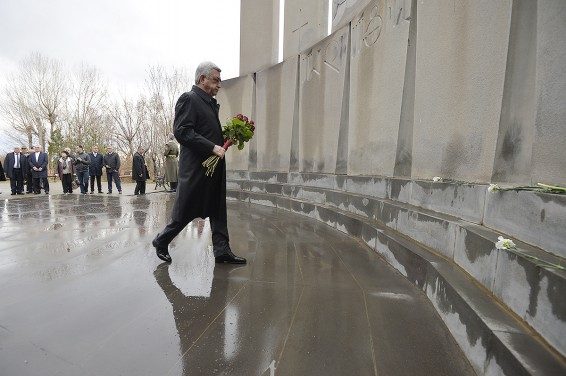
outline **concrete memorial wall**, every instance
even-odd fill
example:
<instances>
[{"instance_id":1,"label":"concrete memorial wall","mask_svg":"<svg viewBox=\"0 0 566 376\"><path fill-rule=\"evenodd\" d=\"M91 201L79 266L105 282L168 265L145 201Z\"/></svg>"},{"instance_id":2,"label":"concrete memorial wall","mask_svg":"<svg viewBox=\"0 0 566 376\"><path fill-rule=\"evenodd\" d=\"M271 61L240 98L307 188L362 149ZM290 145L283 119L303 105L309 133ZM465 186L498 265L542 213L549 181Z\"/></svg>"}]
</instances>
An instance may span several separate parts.
<instances>
[{"instance_id":1,"label":"concrete memorial wall","mask_svg":"<svg viewBox=\"0 0 566 376\"><path fill-rule=\"evenodd\" d=\"M343 105L347 102L348 94L344 87L348 82L349 27L344 27L311 48L300 54L299 93L300 163L300 172L309 172L336 173L337 164L344 164L345 153L340 153L340 149L346 146L339 138L341 126L347 126L347 116L343 116Z\"/></svg>"},{"instance_id":2,"label":"concrete memorial wall","mask_svg":"<svg viewBox=\"0 0 566 376\"><path fill-rule=\"evenodd\" d=\"M219 116L222 127L226 124L226 120L231 118L235 115L240 113L253 119L255 115L254 97L255 99L255 86L253 74L234 79L228 80L222 82L222 87L217 96L220 107ZM252 138L242 151L233 146L229 149L226 155L227 163L227 169L234 170L255 170L256 154L256 139Z\"/></svg>"},{"instance_id":3,"label":"concrete memorial wall","mask_svg":"<svg viewBox=\"0 0 566 376\"><path fill-rule=\"evenodd\" d=\"M370 229L373 219L432 249L466 270L479 283L492 292L494 297L526 323L564 358L566 354L566 313L562 297L566 288L566 274L551 267L565 265L565 195L536 192L488 192L486 183L514 186L541 183L566 186L566 0L424 0L337 0L333 2L333 33L325 37L322 18L328 15L323 1L285 0L284 61L251 75L226 81L219 97L222 119L239 112L253 115L257 125L256 135L244 152L228 152L231 198L273 206L315 218L364 241L381 254L398 270L413 265L411 257L432 257L427 253L413 250L415 243L389 255L379 244L382 229ZM523 255L496 249L495 244L499 235L515 239ZM481 357L497 354L499 350L481 349ZM481 363L475 364L478 374L490 374ZM466 348L465 336L454 335L460 345ZM470 327L454 325L464 334ZM434 176L445 178L444 182L432 182ZM517 375L510 367L504 374ZM490 335L499 332L488 325ZM517 356L516 347L508 353ZM345 217L352 210L356 217Z\"/></svg>"},{"instance_id":4,"label":"concrete memorial wall","mask_svg":"<svg viewBox=\"0 0 566 376\"><path fill-rule=\"evenodd\" d=\"M327 36L328 22L328 1L285 0L284 19L283 46L283 55L284 59L298 54L311 47Z\"/></svg>"},{"instance_id":5,"label":"concrete memorial wall","mask_svg":"<svg viewBox=\"0 0 566 376\"><path fill-rule=\"evenodd\" d=\"M511 13L511 0L495 1L486 0L476 1L463 1L440 0L418 3L418 32L415 87L412 178L427 178L438 176L476 182L486 182L491 180L502 100Z\"/></svg>"},{"instance_id":6,"label":"concrete memorial wall","mask_svg":"<svg viewBox=\"0 0 566 376\"><path fill-rule=\"evenodd\" d=\"M535 100L536 110L532 164L532 177L533 183L542 182L566 186L566 2L562 0L537 1L538 7L536 21L537 27Z\"/></svg>"},{"instance_id":7,"label":"concrete memorial wall","mask_svg":"<svg viewBox=\"0 0 566 376\"><path fill-rule=\"evenodd\" d=\"M256 134L258 159L257 166L259 171L268 171L285 172L291 170L291 158L293 130L298 131L297 117L298 111L297 91L298 85L298 56L294 56L281 63L263 71L258 72L256 76L256 103L257 107L255 121L259 127ZM296 165L298 150L294 150L294 160Z\"/></svg>"},{"instance_id":8,"label":"concrete memorial wall","mask_svg":"<svg viewBox=\"0 0 566 376\"><path fill-rule=\"evenodd\" d=\"M275 64L277 63L278 55L279 7L279 0L264 0L259 2L255 0L241 0L240 13L240 75L250 74ZM245 42L253 39L253 43L247 43ZM261 38L257 37L261 34Z\"/></svg>"},{"instance_id":9,"label":"concrete memorial wall","mask_svg":"<svg viewBox=\"0 0 566 376\"><path fill-rule=\"evenodd\" d=\"M332 3L331 13L332 23L332 32L333 32L346 25L350 23L372 0L333 0Z\"/></svg>"},{"instance_id":10,"label":"concrete memorial wall","mask_svg":"<svg viewBox=\"0 0 566 376\"><path fill-rule=\"evenodd\" d=\"M261 170L317 172L357 175L395 176L428 180L434 176L478 183L496 182L527 185L541 182L554 185L566 185L565 149L566 87L566 42L565 1L555 0L534 2L527 0L476 1L346 0L333 2L333 27L344 25L324 39L326 2L307 2L289 0L285 2L284 64L260 71L263 88L258 88L258 114L269 123L263 125L277 136L277 141L262 139ZM291 128L291 121L271 112L289 108L294 99L293 113L300 121L292 123L297 132L284 135L280 134L283 120ZM280 88L274 88L269 74L285 76ZM299 58L298 81L288 70ZM256 46L257 38L242 40L242 48ZM262 2L247 0L245 6L266 6ZM246 164L241 160L230 165L235 168ZM289 151L289 136L293 140Z\"/></svg>"},{"instance_id":11,"label":"concrete memorial wall","mask_svg":"<svg viewBox=\"0 0 566 376\"><path fill-rule=\"evenodd\" d=\"M350 89L349 93L348 174L359 175L372 175L393 176L399 128L402 101L409 26L410 10L404 11L402 17L398 17L385 6L385 2L372 2L351 23Z\"/></svg>"}]
</instances>

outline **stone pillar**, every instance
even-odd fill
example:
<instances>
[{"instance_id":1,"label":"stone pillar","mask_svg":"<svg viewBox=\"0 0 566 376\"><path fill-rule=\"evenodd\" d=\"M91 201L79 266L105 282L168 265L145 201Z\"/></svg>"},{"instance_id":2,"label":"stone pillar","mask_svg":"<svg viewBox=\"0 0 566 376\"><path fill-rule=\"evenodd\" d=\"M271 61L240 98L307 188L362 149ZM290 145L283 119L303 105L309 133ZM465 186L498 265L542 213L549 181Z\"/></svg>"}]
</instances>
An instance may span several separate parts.
<instances>
[{"instance_id":1,"label":"stone pillar","mask_svg":"<svg viewBox=\"0 0 566 376\"><path fill-rule=\"evenodd\" d=\"M331 18L332 26L332 32L333 32L346 25L356 16L368 5L371 0L332 0L332 14Z\"/></svg>"},{"instance_id":2,"label":"stone pillar","mask_svg":"<svg viewBox=\"0 0 566 376\"><path fill-rule=\"evenodd\" d=\"M566 2L562 0L539 0L537 12L536 82L535 87L535 100L536 112L532 164L532 183L542 183L566 186L566 63Z\"/></svg>"},{"instance_id":3,"label":"stone pillar","mask_svg":"<svg viewBox=\"0 0 566 376\"><path fill-rule=\"evenodd\" d=\"M226 120L231 118L235 115L240 113L247 116L255 121L255 85L254 74L240 77L227 80L222 82L222 87L217 96L218 103L220 104L219 118L222 126L226 125ZM227 170L247 170L254 171L256 167L257 150L256 145L256 136L246 143L244 150L240 150L235 146L230 147L226 155ZM265 132L265 125L262 131Z\"/></svg>"},{"instance_id":4,"label":"stone pillar","mask_svg":"<svg viewBox=\"0 0 566 376\"><path fill-rule=\"evenodd\" d=\"M391 12L384 1L373 0L351 23L351 72L349 118L349 148L348 175L376 175L393 176L402 104L409 28L410 9L405 16L399 17L399 12Z\"/></svg>"},{"instance_id":5,"label":"stone pillar","mask_svg":"<svg viewBox=\"0 0 566 376\"><path fill-rule=\"evenodd\" d=\"M327 36L328 32L328 8L329 4L328 0L285 0L283 56L284 60L291 56L296 55L317 43Z\"/></svg>"},{"instance_id":6,"label":"stone pillar","mask_svg":"<svg viewBox=\"0 0 566 376\"><path fill-rule=\"evenodd\" d=\"M279 42L279 0L241 0L240 21L240 76L250 74L271 66L278 62Z\"/></svg>"},{"instance_id":7,"label":"stone pillar","mask_svg":"<svg viewBox=\"0 0 566 376\"><path fill-rule=\"evenodd\" d=\"M439 0L418 3L418 37L416 61L414 116L412 160L412 178L429 178L435 176L470 181L488 182L492 176L503 95L512 5L512 0L492 1L488 0L464 1Z\"/></svg>"}]
</instances>

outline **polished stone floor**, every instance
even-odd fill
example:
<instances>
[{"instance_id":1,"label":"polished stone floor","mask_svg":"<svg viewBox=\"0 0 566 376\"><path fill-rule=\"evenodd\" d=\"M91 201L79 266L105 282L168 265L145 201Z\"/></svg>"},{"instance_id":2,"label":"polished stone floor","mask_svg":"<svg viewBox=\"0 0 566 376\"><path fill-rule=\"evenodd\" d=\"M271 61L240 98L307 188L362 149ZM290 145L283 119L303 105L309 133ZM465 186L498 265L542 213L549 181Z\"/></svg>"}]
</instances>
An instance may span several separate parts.
<instances>
[{"instance_id":1,"label":"polished stone floor","mask_svg":"<svg viewBox=\"0 0 566 376\"><path fill-rule=\"evenodd\" d=\"M250 261L246 266L215 265L210 246L210 227L208 221L193 222L171 245L172 264L160 263L149 242L167 221L175 195L159 192L142 196L120 195L43 195L18 197L0 201L0 374L4 376L39 375L281 375L386 375L474 375L472 370L425 295L364 246L319 222L277 209L234 202L228 202L232 250Z\"/></svg>"}]
</instances>

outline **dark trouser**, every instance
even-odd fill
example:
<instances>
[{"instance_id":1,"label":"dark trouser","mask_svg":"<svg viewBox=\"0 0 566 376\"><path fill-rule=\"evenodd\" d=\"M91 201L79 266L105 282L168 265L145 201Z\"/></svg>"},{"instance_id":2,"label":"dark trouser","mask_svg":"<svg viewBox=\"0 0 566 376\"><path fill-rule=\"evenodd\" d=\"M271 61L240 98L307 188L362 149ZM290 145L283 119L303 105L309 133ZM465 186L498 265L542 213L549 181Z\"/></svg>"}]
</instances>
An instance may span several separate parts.
<instances>
[{"instance_id":1,"label":"dark trouser","mask_svg":"<svg viewBox=\"0 0 566 376\"><path fill-rule=\"evenodd\" d=\"M107 172L108 188L108 192L112 192L112 182L113 178L116 186L116 187L120 193L122 190L121 184L120 182L119 173L116 171L112 172Z\"/></svg>"},{"instance_id":2,"label":"dark trouser","mask_svg":"<svg viewBox=\"0 0 566 376\"><path fill-rule=\"evenodd\" d=\"M177 182L170 182L170 189L172 190L176 190L177 186Z\"/></svg>"},{"instance_id":3,"label":"dark trouser","mask_svg":"<svg viewBox=\"0 0 566 376\"><path fill-rule=\"evenodd\" d=\"M72 174L63 174L61 180L64 194L65 193L72 193Z\"/></svg>"},{"instance_id":4,"label":"dark trouser","mask_svg":"<svg viewBox=\"0 0 566 376\"><path fill-rule=\"evenodd\" d=\"M13 171L13 176L10 180L11 189L12 193L19 193L17 194L23 193L24 189L23 180L23 176L21 168L14 168Z\"/></svg>"},{"instance_id":5,"label":"dark trouser","mask_svg":"<svg viewBox=\"0 0 566 376\"><path fill-rule=\"evenodd\" d=\"M78 171L76 172L78 180L79 180L80 188L81 193L87 193L88 189L88 181L89 177L88 170L86 171Z\"/></svg>"},{"instance_id":6,"label":"dark trouser","mask_svg":"<svg viewBox=\"0 0 566 376\"><path fill-rule=\"evenodd\" d=\"M49 182L47 177L35 178L34 176L33 181L33 192L39 194L41 191L40 180L43 185L43 188L46 193L49 193Z\"/></svg>"},{"instance_id":7,"label":"dark trouser","mask_svg":"<svg viewBox=\"0 0 566 376\"><path fill-rule=\"evenodd\" d=\"M26 192L28 193L32 193L33 191L33 178L31 172L26 174Z\"/></svg>"},{"instance_id":8,"label":"dark trouser","mask_svg":"<svg viewBox=\"0 0 566 376\"><path fill-rule=\"evenodd\" d=\"M136 186L134 192L134 194L145 194L146 188L146 182L145 180L141 181L136 180Z\"/></svg>"},{"instance_id":9,"label":"dark trouser","mask_svg":"<svg viewBox=\"0 0 566 376\"><path fill-rule=\"evenodd\" d=\"M90 191L93 192L94 192L94 187L95 179L96 177L97 186L99 194L100 193L102 193L101 176L102 175L90 175Z\"/></svg>"},{"instance_id":10,"label":"dark trouser","mask_svg":"<svg viewBox=\"0 0 566 376\"><path fill-rule=\"evenodd\" d=\"M228 229L226 220L219 220L211 217L210 220L211 226L214 257L217 257L227 253L230 251ZM161 246L166 246L194 219L188 219L180 222L173 220L159 233L155 239L156 243Z\"/></svg>"}]
</instances>

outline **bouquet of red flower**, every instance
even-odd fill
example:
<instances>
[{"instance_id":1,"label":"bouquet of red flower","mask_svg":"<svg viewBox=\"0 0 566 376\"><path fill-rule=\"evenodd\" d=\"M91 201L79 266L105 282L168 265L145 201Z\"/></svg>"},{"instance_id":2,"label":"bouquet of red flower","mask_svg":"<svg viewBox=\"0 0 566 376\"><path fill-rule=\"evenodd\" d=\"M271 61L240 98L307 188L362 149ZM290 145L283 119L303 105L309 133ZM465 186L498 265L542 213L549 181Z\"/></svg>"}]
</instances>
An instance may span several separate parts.
<instances>
[{"instance_id":1,"label":"bouquet of red flower","mask_svg":"<svg viewBox=\"0 0 566 376\"><path fill-rule=\"evenodd\" d=\"M239 150L244 149L244 143L248 141L253 137L255 129L254 121L241 114L237 114L232 119L228 119L226 124L223 128L223 134L225 142L222 147L226 150L232 145L237 145ZM206 176L211 176L214 172L216 166L220 158L216 155L212 155L201 164L207 169Z\"/></svg>"}]
</instances>

